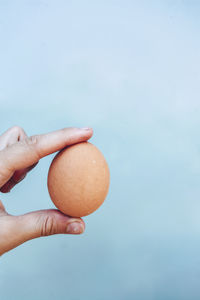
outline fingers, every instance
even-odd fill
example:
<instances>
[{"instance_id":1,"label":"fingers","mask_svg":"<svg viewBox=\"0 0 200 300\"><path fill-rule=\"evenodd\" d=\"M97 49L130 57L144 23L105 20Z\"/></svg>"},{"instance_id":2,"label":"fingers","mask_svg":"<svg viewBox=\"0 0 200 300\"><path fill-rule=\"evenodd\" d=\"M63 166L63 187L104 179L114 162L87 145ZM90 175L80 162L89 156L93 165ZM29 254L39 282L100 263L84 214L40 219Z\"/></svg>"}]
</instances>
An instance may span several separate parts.
<instances>
[{"instance_id":1,"label":"fingers","mask_svg":"<svg viewBox=\"0 0 200 300\"><path fill-rule=\"evenodd\" d=\"M53 210L43 210L30 213L20 216L8 216L4 217L4 227L1 223L3 218L0 218L0 227L4 229L0 231L0 255L10 250L27 241L38 237L47 236L55 234L79 234L84 233L85 225L82 219L78 218L72 218L61 213L60 211L52 209Z\"/></svg>"},{"instance_id":2,"label":"fingers","mask_svg":"<svg viewBox=\"0 0 200 300\"><path fill-rule=\"evenodd\" d=\"M25 139L27 136L25 132L21 127L17 126L14 126L10 128L0 136L0 151L9 146L17 142L18 141Z\"/></svg>"},{"instance_id":3,"label":"fingers","mask_svg":"<svg viewBox=\"0 0 200 300\"><path fill-rule=\"evenodd\" d=\"M10 128L0 136L0 151L18 142L19 141L21 141L28 137L24 130L20 127L19 126L15 126ZM0 189L1 192L6 193L10 191L14 186L25 178L27 173L34 167L37 163L32 166L28 168L21 169L14 172L13 175Z\"/></svg>"},{"instance_id":4,"label":"fingers","mask_svg":"<svg viewBox=\"0 0 200 300\"><path fill-rule=\"evenodd\" d=\"M36 163L43 157L50 154L60 150L65 147L70 145L88 140L92 136L93 132L91 129L67 128L46 134L32 136L16 143L7 148L0 151L0 187L2 187L10 178L16 170L18 170L29 167Z\"/></svg>"}]
</instances>

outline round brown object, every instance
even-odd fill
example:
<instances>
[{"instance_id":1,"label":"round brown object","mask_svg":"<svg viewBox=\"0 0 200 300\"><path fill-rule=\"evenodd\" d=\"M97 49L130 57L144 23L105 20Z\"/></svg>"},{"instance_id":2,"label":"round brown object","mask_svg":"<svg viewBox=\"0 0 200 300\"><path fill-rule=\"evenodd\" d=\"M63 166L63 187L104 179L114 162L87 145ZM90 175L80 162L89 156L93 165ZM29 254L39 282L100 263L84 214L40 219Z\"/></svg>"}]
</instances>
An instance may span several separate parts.
<instances>
[{"instance_id":1,"label":"round brown object","mask_svg":"<svg viewBox=\"0 0 200 300\"><path fill-rule=\"evenodd\" d=\"M110 177L108 165L102 153L92 144L88 142L84 142L70 146L64 149L56 155L51 164L48 175L48 188L51 199L57 208L65 214L74 217L82 217L90 214L96 210L104 201L108 192Z\"/></svg>"}]
</instances>

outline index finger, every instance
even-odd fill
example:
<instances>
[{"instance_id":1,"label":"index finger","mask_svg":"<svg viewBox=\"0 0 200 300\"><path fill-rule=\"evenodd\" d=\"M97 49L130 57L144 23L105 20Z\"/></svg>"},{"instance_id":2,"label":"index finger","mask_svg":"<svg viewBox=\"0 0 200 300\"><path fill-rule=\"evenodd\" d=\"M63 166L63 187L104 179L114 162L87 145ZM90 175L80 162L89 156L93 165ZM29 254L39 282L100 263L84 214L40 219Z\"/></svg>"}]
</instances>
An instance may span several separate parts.
<instances>
[{"instance_id":1,"label":"index finger","mask_svg":"<svg viewBox=\"0 0 200 300\"><path fill-rule=\"evenodd\" d=\"M67 146L77 143L81 142L86 141L92 136L93 132L92 128L66 128L59 130L45 134L31 136L8 147L0 151L0 185L1 187L4 180L4 183L12 176L15 171L21 169L26 168L38 162L42 158L46 156L62 149Z\"/></svg>"}]
</instances>

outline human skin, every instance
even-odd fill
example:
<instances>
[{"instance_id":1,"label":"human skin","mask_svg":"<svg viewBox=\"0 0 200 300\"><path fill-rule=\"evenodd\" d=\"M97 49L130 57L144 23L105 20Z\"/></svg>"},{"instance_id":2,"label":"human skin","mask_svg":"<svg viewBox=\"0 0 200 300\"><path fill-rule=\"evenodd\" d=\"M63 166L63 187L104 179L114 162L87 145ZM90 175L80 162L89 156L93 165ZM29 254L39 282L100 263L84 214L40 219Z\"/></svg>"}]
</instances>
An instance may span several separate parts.
<instances>
[{"instance_id":1,"label":"human skin","mask_svg":"<svg viewBox=\"0 0 200 300\"><path fill-rule=\"evenodd\" d=\"M29 171L35 167L41 158L60 150L69 145L85 141L92 137L93 131L91 128L66 128L45 134L36 135L28 137L24 130L18 126L14 126L0 136L0 192L5 193L10 192L13 187L24 179ZM6 211L2 202L0 200L0 256L12 249L27 241L35 238L57 234L80 234L84 232L85 228L84 221L80 218L73 218L62 213L56 209L40 210L17 216L11 215Z\"/></svg>"}]
</instances>

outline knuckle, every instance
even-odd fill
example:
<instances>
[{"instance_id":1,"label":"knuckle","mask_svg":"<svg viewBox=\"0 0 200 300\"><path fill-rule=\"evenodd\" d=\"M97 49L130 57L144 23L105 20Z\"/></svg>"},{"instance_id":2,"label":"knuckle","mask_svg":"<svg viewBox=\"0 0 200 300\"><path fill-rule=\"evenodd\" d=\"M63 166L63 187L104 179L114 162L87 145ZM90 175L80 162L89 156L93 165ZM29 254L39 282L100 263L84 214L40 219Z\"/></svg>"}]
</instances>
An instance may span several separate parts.
<instances>
[{"instance_id":1,"label":"knuckle","mask_svg":"<svg viewBox=\"0 0 200 300\"><path fill-rule=\"evenodd\" d=\"M27 137L21 141L20 140L20 144L26 148L30 149L33 152L31 153L35 153L36 160L39 160L40 159L39 146L38 148L40 136L38 135L32 135L34 136Z\"/></svg>"},{"instance_id":2,"label":"knuckle","mask_svg":"<svg viewBox=\"0 0 200 300\"><path fill-rule=\"evenodd\" d=\"M41 229L41 236L47 236L52 235L56 233L56 226L54 218L51 216L46 216L42 224Z\"/></svg>"},{"instance_id":3,"label":"knuckle","mask_svg":"<svg viewBox=\"0 0 200 300\"><path fill-rule=\"evenodd\" d=\"M26 139L26 141L28 145L37 145L39 142L40 136L38 135L34 135L29 137Z\"/></svg>"},{"instance_id":4,"label":"knuckle","mask_svg":"<svg viewBox=\"0 0 200 300\"><path fill-rule=\"evenodd\" d=\"M24 132L23 128L17 125L14 126L9 129L13 132L17 132L16 133L20 132Z\"/></svg>"}]
</instances>

